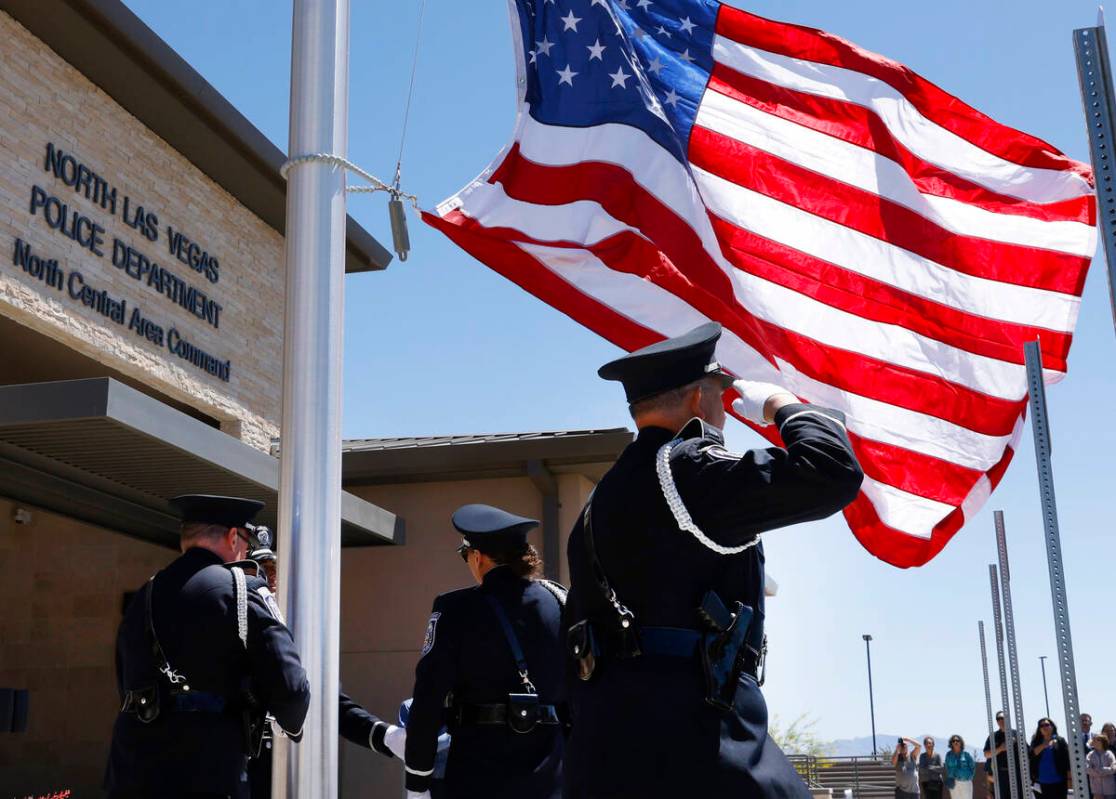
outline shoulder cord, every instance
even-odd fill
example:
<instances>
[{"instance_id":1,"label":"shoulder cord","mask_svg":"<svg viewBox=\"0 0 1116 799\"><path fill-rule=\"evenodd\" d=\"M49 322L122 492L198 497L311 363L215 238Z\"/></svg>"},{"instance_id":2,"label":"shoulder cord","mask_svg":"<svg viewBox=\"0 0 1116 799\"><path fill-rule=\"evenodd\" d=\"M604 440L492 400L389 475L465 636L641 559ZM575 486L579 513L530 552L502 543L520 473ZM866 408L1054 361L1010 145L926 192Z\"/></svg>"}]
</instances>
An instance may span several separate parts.
<instances>
[{"instance_id":1,"label":"shoulder cord","mask_svg":"<svg viewBox=\"0 0 1116 799\"><path fill-rule=\"evenodd\" d=\"M539 578L534 580L548 590L556 599L561 607L565 607L568 592L566 588L559 583L543 578Z\"/></svg>"},{"instance_id":2,"label":"shoulder cord","mask_svg":"<svg viewBox=\"0 0 1116 799\"><path fill-rule=\"evenodd\" d=\"M701 544L717 554L726 555L740 554L759 543L761 537L757 534L753 539L742 545L734 547L722 546L705 535L693 521L678 491L672 475L670 459L674 449L683 443L683 439L676 439L663 445L658 451L656 458L656 469L663 496L679 528L690 533Z\"/></svg>"},{"instance_id":3,"label":"shoulder cord","mask_svg":"<svg viewBox=\"0 0 1116 799\"><path fill-rule=\"evenodd\" d=\"M233 566L231 570L234 581L234 593L236 604L237 628L239 638L243 646L247 650L247 633L248 629L247 620L247 593L245 572L239 567Z\"/></svg>"}]
</instances>

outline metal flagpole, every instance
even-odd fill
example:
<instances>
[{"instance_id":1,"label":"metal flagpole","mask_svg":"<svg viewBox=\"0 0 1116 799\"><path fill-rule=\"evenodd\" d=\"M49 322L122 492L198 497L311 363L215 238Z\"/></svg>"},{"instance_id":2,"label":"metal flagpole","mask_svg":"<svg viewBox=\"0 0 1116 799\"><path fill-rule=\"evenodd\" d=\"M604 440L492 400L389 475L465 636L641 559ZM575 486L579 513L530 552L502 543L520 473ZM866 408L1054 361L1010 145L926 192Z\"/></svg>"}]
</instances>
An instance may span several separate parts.
<instances>
[{"instance_id":1,"label":"metal flagpole","mask_svg":"<svg viewBox=\"0 0 1116 799\"><path fill-rule=\"evenodd\" d=\"M983 620L978 620L978 626L985 694L988 732L989 749L992 753L992 767L994 799L1001 799L997 762L995 752L993 714L991 700L991 695Z\"/></svg>"},{"instance_id":2,"label":"metal flagpole","mask_svg":"<svg viewBox=\"0 0 1116 799\"><path fill-rule=\"evenodd\" d=\"M1005 629L1015 723L1020 734L1016 736L1019 764L1029 764L1028 746L1025 738L1026 732L1021 694L1021 684L1017 651L1010 584L1010 574L1006 538L1006 530L1002 511L998 510L993 513L996 534Z\"/></svg>"},{"instance_id":3,"label":"metal flagpole","mask_svg":"<svg viewBox=\"0 0 1116 799\"><path fill-rule=\"evenodd\" d=\"M1044 525L1057 649L1060 671L1067 736L1072 756L1074 791L1087 791L1084 747L1081 738L1077 684L1067 598L1051 460L1051 443L1042 370L1042 360L1038 342L1029 342L1024 345L1032 424Z\"/></svg>"},{"instance_id":4,"label":"metal flagpole","mask_svg":"<svg viewBox=\"0 0 1116 799\"><path fill-rule=\"evenodd\" d=\"M870 706L870 713L872 732L873 749L872 753L873 759L878 756L875 720L874 711L874 698L870 652L870 643L873 637L867 633L861 636L866 644Z\"/></svg>"},{"instance_id":5,"label":"metal flagpole","mask_svg":"<svg viewBox=\"0 0 1116 799\"><path fill-rule=\"evenodd\" d=\"M286 276L279 508L279 583L287 618L310 682L312 699L300 742L289 747L286 772L274 774L275 796L296 799L333 799L337 798L340 580L342 319L346 210L344 170L337 166L311 160L295 164L289 171L286 216ZM295 0L293 7L289 158L318 153L347 155L349 24L349 0Z\"/></svg>"},{"instance_id":6,"label":"metal flagpole","mask_svg":"<svg viewBox=\"0 0 1116 799\"><path fill-rule=\"evenodd\" d=\"M989 563L989 568L997 652L1002 699L1002 708L1005 724L1005 753L1007 757L1009 780L1009 791L1010 799L1025 799L1019 796L1019 773L1017 769L1018 747L1014 739L1019 738L1018 734L1013 735L1012 715L1008 689L1006 662L1003 640L1004 636L1000 603L1000 597L996 566Z\"/></svg>"},{"instance_id":7,"label":"metal flagpole","mask_svg":"<svg viewBox=\"0 0 1116 799\"><path fill-rule=\"evenodd\" d=\"M1098 200L1098 226L1108 266L1110 301L1114 318L1116 321L1116 276L1113 265L1116 254L1116 188L1114 184L1114 158L1113 143L1116 139L1113 123L1116 118L1116 107L1102 11L1098 16L1097 27L1074 30L1073 37L1079 80L1090 143L1091 158L1095 175Z\"/></svg>"}]
</instances>

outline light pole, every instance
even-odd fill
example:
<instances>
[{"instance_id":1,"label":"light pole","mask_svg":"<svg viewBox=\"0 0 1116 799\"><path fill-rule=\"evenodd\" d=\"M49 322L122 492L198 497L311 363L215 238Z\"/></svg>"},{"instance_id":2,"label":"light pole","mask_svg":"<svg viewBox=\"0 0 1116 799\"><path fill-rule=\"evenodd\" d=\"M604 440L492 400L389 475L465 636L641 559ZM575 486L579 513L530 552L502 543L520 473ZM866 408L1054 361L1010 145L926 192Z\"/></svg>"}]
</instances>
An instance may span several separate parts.
<instances>
[{"instance_id":1,"label":"light pole","mask_svg":"<svg viewBox=\"0 0 1116 799\"><path fill-rule=\"evenodd\" d=\"M1049 700L1047 690L1047 683L1045 669L1045 661L1048 656L1039 656L1042 673L1044 692L1044 696L1046 708L1046 717L1050 718Z\"/></svg>"},{"instance_id":2,"label":"light pole","mask_svg":"<svg viewBox=\"0 0 1116 799\"><path fill-rule=\"evenodd\" d=\"M870 648L870 644L872 636L865 633L862 637L866 645L869 690L870 708L873 747L872 754L873 758L877 757L877 749L876 730L874 712L874 701L872 679Z\"/></svg>"}]
</instances>

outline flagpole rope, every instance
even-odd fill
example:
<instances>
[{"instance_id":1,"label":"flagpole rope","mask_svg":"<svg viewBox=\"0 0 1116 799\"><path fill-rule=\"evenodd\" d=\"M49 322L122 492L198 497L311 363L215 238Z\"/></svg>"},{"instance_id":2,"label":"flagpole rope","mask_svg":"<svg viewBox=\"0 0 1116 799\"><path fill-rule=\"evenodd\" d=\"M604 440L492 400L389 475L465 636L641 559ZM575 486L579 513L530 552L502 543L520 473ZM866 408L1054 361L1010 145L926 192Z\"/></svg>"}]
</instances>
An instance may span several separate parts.
<instances>
[{"instance_id":1,"label":"flagpole rope","mask_svg":"<svg viewBox=\"0 0 1116 799\"><path fill-rule=\"evenodd\" d=\"M417 196L405 193L398 189L384 182L371 173L365 170L342 156L328 153L311 153L290 158L279 167L280 175L286 180L290 171L293 167L309 163L325 163L335 167L340 167L359 176L370 184L366 186L346 186L346 191L352 193L372 193L382 191L389 193L395 198L407 198L417 210L419 206Z\"/></svg>"}]
</instances>

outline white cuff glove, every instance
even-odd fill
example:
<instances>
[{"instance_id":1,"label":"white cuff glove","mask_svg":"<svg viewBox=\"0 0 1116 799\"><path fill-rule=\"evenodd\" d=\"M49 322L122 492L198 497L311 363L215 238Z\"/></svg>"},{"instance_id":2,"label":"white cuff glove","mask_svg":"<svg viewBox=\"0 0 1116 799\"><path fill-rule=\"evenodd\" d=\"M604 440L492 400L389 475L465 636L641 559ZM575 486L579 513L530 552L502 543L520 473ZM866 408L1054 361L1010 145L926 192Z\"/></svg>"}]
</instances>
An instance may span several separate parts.
<instances>
[{"instance_id":1,"label":"white cuff glove","mask_svg":"<svg viewBox=\"0 0 1116 799\"><path fill-rule=\"evenodd\" d=\"M431 795L429 791L425 791L420 793L408 790L406 793L406 799L431 799Z\"/></svg>"},{"instance_id":2,"label":"white cuff glove","mask_svg":"<svg viewBox=\"0 0 1116 799\"><path fill-rule=\"evenodd\" d=\"M406 732L405 728L389 724L384 736L384 745L391 751L393 755L401 760L405 759Z\"/></svg>"},{"instance_id":3,"label":"white cuff glove","mask_svg":"<svg viewBox=\"0 0 1116 799\"><path fill-rule=\"evenodd\" d=\"M742 417L760 426L766 426L771 423L765 418L764 409L767 402L772 396L779 394L794 394L783 387L770 383L756 382L741 379L734 382L733 387L741 396L732 403L733 410Z\"/></svg>"}]
</instances>

